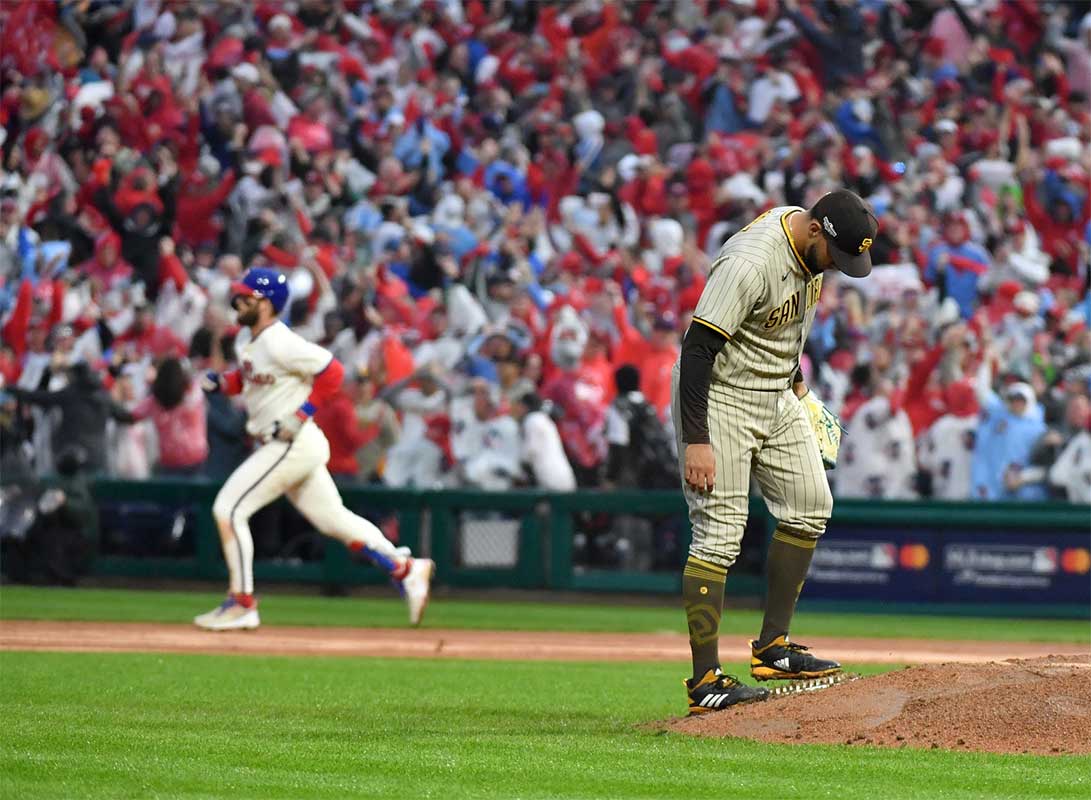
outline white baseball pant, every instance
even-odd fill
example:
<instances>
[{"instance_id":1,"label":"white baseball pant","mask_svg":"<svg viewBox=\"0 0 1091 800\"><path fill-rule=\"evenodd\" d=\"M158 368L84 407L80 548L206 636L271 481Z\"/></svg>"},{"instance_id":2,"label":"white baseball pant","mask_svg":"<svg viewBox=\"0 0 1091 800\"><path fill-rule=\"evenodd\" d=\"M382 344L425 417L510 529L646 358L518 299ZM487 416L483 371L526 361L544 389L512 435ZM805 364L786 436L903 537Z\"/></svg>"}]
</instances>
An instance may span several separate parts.
<instances>
[{"instance_id":1,"label":"white baseball pant","mask_svg":"<svg viewBox=\"0 0 1091 800\"><path fill-rule=\"evenodd\" d=\"M365 554L389 572L395 572L405 560L396 553L396 548L375 525L347 509L333 480L325 466L329 457L329 444L323 433L312 420L307 420L292 442L273 440L263 445L246 459L231 475L218 493L213 505L213 513L221 532L221 539L230 577L230 592L249 594L253 592L253 541L248 519L258 510L283 495L323 534L350 544L358 542L363 546Z\"/></svg>"}]
</instances>

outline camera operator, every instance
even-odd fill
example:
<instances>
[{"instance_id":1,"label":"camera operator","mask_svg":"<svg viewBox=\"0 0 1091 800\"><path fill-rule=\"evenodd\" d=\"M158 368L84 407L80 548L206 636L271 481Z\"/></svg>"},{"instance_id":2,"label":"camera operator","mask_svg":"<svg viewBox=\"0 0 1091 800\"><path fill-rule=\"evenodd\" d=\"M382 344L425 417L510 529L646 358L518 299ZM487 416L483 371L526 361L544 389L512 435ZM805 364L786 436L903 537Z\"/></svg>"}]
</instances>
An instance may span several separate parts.
<instances>
[{"instance_id":1,"label":"camera operator","mask_svg":"<svg viewBox=\"0 0 1091 800\"><path fill-rule=\"evenodd\" d=\"M133 415L114 402L96 374L86 362L78 362L66 368L70 378L67 385L57 391L32 391L14 387L8 391L20 401L35 405L60 408L61 422L53 429L52 446L53 453L59 453L68 445L80 445L86 454L86 467L91 474L105 471L106 437L106 425L109 417L124 423L135 422Z\"/></svg>"},{"instance_id":2,"label":"camera operator","mask_svg":"<svg viewBox=\"0 0 1091 800\"><path fill-rule=\"evenodd\" d=\"M12 461L6 464L3 494L4 499L1 529L4 545L4 571L9 578L19 581L74 585L79 577L87 573L98 544L98 513L90 489L87 475L88 453L78 445L69 445L58 452L56 459L57 475L37 482L29 469L20 470Z\"/></svg>"}]
</instances>

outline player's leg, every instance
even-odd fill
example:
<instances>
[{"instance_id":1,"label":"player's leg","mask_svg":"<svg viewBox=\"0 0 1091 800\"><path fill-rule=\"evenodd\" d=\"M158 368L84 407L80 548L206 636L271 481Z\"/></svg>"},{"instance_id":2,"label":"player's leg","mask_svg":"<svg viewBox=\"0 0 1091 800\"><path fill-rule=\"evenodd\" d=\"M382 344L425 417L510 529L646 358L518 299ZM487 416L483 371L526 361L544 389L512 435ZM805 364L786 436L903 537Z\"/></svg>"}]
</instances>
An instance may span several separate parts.
<instances>
[{"instance_id":1,"label":"player's leg","mask_svg":"<svg viewBox=\"0 0 1091 800\"><path fill-rule=\"evenodd\" d=\"M344 542L349 549L362 554L388 573L404 592L409 609L411 624L419 624L429 597L431 580L434 573L434 564L431 560L404 556L396 546L385 537L380 529L369 521L346 508L335 483L325 467L317 467L302 482L287 491L288 498L321 533Z\"/></svg>"},{"instance_id":2,"label":"player's leg","mask_svg":"<svg viewBox=\"0 0 1091 800\"><path fill-rule=\"evenodd\" d=\"M709 430L716 462L715 482L711 492L704 493L693 490L684 480L685 443L681 439L680 411L676 393L672 398L672 412L678 445L680 474L689 512L692 534L688 557L683 570L682 592L689 633L694 681L719 667L718 641L727 571L737 558L748 511L747 491L739 486L749 482L749 454L744 447L727 452L719 414L713 412L713 400L709 401ZM677 393L677 370L673 389Z\"/></svg>"},{"instance_id":3,"label":"player's leg","mask_svg":"<svg viewBox=\"0 0 1091 800\"><path fill-rule=\"evenodd\" d=\"M692 539L682 578L682 592L689 633L693 672L691 679L686 682L691 714L702 713L746 701L764 699L765 693L743 685L719 672L719 633L727 572L738 556L748 514L749 499L750 461L757 446L756 429L747 419L746 411L721 391L710 394L708 416L709 432L715 457L716 475L711 493L696 492L684 480L684 444L681 440L681 425L678 386L678 370L676 365L672 385L672 413L679 450L680 474L691 521Z\"/></svg>"},{"instance_id":4,"label":"player's leg","mask_svg":"<svg viewBox=\"0 0 1091 800\"><path fill-rule=\"evenodd\" d=\"M229 596L220 607L195 619L197 626L217 630L257 627L258 617L253 596L253 541L248 519L257 511L284 493L286 487L298 481L301 474L314 467L306 456L294 443L273 442L262 446L250 456L232 473L219 492L213 504L213 513L220 535L221 543L229 573Z\"/></svg>"},{"instance_id":5,"label":"player's leg","mask_svg":"<svg viewBox=\"0 0 1091 800\"><path fill-rule=\"evenodd\" d=\"M752 674L760 679L814 677L836 673L841 667L835 662L816 658L788 640L790 623L818 541L832 512L833 501L813 430L801 405L789 390L779 395L778 423L755 459L754 471L770 511L778 521L766 560L767 582L765 614L761 632L753 643Z\"/></svg>"},{"instance_id":6,"label":"player's leg","mask_svg":"<svg viewBox=\"0 0 1091 800\"><path fill-rule=\"evenodd\" d=\"M318 468L301 482L287 491L287 497L321 534L343 541L349 549L367 557L397 580L403 578L410 560L398 552L396 546L385 537L380 529L368 520L357 515L344 506L337 487L326 468Z\"/></svg>"}]
</instances>

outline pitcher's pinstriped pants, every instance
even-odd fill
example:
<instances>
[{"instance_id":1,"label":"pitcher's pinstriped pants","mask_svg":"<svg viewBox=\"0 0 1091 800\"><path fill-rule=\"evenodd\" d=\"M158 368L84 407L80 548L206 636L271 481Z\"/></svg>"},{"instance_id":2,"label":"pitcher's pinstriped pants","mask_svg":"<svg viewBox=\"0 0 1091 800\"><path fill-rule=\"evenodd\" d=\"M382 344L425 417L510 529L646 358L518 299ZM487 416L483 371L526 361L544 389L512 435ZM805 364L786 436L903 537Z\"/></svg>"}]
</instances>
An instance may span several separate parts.
<instances>
[{"instance_id":1,"label":"pitcher's pinstriped pants","mask_svg":"<svg viewBox=\"0 0 1091 800\"><path fill-rule=\"evenodd\" d=\"M738 557L748 515L750 478L752 473L760 486L768 508L777 520L779 530L815 540L821 536L832 511L833 501L815 436L802 405L789 388L779 392L740 389L713 381L709 388L708 426L716 464L715 484L712 493L695 492L686 484L679 398L679 366L676 362L672 376L672 413L679 451L679 467L692 529L690 555L729 568Z\"/></svg>"}]
</instances>

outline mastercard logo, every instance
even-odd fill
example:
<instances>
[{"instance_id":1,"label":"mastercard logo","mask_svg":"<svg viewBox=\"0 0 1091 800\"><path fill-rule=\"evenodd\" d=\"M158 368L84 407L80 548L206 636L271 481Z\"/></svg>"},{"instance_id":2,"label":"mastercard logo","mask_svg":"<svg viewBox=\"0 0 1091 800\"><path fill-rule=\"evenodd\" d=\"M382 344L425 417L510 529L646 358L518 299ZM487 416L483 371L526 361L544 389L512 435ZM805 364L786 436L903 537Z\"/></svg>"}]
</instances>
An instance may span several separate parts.
<instances>
[{"instance_id":1,"label":"mastercard logo","mask_svg":"<svg viewBox=\"0 0 1091 800\"><path fill-rule=\"evenodd\" d=\"M1091 570L1091 551L1085 548L1066 548L1061 555L1061 568L1065 573L1086 574Z\"/></svg>"},{"instance_id":2,"label":"mastercard logo","mask_svg":"<svg viewBox=\"0 0 1091 800\"><path fill-rule=\"evenodd\" d=\"M902 546L899 551L899 564L903 569L916 570L922 570L927 567L930 561L930 553L927 547L922 544L908 544Z\"/></svg>"}]
</instances>

